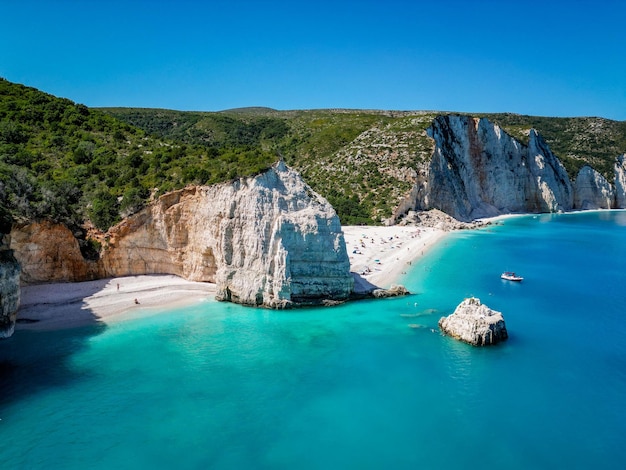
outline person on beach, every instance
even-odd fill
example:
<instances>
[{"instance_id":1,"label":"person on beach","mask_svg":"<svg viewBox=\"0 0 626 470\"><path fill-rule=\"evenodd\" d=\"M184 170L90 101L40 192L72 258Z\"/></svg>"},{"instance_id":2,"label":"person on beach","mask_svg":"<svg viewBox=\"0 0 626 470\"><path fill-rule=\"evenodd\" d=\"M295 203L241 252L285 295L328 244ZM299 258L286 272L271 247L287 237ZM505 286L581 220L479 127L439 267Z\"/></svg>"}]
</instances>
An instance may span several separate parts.
<instances>
[{"instance_id":1,"label":"person on beach","mask_svg":"<svg viewBox=\"0 0 626 470\"><path fill-rule=\"evenodd\" d=\"M140 305L140 303L136 297L134 300L134 303L138 305L139 303Z\"/></svg>"}]
</instances>

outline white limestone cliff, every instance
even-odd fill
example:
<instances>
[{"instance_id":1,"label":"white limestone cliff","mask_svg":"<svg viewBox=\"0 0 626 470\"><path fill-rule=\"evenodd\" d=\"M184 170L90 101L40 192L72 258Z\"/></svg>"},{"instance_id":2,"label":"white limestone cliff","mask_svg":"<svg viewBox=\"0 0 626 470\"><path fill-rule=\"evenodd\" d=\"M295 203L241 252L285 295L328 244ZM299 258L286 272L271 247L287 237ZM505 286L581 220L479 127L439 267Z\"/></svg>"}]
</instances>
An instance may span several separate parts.
<instances>
[{"instance_id":1,"label":"white limestone cliff","mask_svg":"<svg viewBox=\"0 0 626 470\"><path fill-rule=\"evenodd\" d=\"M574 201L573 208L579 210L606 209L610 209L614 207L615 195L615 191L608 181L599 173L588 165L584 165L579 172L574 183ZM616 169L616 185L617 183L617 167Z\"/></svg>"},{"instance_id":2,"label":"white limestone cliff","mask_svg":"<svg viewBox=\"0 0 626 470\"><path fill-rule=\"evenodd\" d=\"M439 326L443 333L460 340L476 346L490 345L495 344L508 338L508 334L502 313L491 309L480 302L479 298L467 298L457 306L453 314L446 317L442 317L439 321Z\"/></svg>"},{"instance_id":3,"label":"white limestone cliff","mask_svg":"<svg viewBox=\"0 0 626 470\"><path fill-rule=\"evenodd\" d=\"M106 277L148 274L174 274L190 280L217 283L218 298L244 304L283 308L295 304L317 303L326 300L345 300L350 296L353 284L346 247L338 217L330 204L307 186L298 173L280 162L269 170L253 178L244 178L218 185L192 187L169 193L109 230L100 258L96 263L82 260L77 243L61 242L73 236L64 226L36 223L16 228L12 246L23 269L23 279L29 282L75 281Z\"/></svg>"},{"instance_id":4,"label":"white limestone cliff","mask_svg":"<svg viewBox=\"0 0 626 470\"><path fill-rule=\"evenodd\" d=\"M626 208L626 154L624 154L619 156L616 160L614 168L615 174L614 184L615 192L615 208Z\"/></svg>"},{"instance_id":5,"label":"white limestone cliff","mask_svg":"<svg viewBox=\"0 0 626 470\"><path fill-rule=\"evenodd\" d=\"M437 208L460 220L466 221L508 213L570 211L573 203L573 191L565 168L535 131L531 129L528 145L524 145L506 133L497 125L484 118L480 119L467 116L449 115L436 117L428 131L435 142L435 149L428 171L427 183L421 193L417 206L422 209Z\"/></svg>"}]
</instances>

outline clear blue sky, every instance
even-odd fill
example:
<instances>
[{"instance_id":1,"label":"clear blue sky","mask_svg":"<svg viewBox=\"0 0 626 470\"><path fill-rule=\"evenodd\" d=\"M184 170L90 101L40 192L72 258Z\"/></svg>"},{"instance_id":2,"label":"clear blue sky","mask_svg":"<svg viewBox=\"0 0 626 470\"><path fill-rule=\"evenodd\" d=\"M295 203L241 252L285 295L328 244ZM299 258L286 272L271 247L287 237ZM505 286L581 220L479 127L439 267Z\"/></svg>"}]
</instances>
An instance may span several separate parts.
<instances>
[{"instance_id":1,"label":"clear blue sky","mask_svg":"<svg viewBox=\"0 0 626 470\"><path fill-rule=\"evenodd\" d=\"M437 1L378 1L304 0L280 1L48 0L0 0L0 76L90 106L156 107L183 110L217 110L248 106L266 106L280 109L347 108L481 112L508 112L553 116L599 116L626 121L626 0L568 1Z\"/></svg>"}]
</instances>

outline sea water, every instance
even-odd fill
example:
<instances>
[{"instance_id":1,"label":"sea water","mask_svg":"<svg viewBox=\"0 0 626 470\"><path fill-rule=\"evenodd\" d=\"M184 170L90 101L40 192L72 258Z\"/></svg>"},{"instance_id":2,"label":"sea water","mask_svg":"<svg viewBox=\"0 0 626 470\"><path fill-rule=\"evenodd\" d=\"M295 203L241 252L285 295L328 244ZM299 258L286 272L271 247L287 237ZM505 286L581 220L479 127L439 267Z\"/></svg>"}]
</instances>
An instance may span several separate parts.
<instances>
[{"instance_id":1,"label":"sea water","mask_svg":"<svg viewBox=\"0 0 626 470\"><path fill-rule=\"evenodd\" d=\"M419 262L410 266L403 281L414 295L397 299L354 302L337 307L278 311L249 308L211 301L166 313L144 312L140 317L110 325L49 332L17 331L13 338L0 342L0 468L71 469L179 468L246 469L511 468L626 468L626 315L626 212L594 212L577 214L529 216L508 219L501 225L450 235ZM476 348L441 335L436 323L467 296L475 296L490 307L503 312L510 340L492 347ZM506 282L498 276L505 270L513 270L525 277L522 283Z\"/></svg>"}]
</instances>

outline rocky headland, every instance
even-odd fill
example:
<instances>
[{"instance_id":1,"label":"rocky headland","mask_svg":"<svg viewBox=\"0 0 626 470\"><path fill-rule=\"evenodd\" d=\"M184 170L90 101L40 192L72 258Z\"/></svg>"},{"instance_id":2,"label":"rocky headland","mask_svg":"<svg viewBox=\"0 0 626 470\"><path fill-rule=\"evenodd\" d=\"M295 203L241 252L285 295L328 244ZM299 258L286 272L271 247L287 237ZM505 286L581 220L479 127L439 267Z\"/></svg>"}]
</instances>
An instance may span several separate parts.
<instances>
[{"instance_id":1,"label":"rocky headland","mask_svg":"<svg viewBox=\"0 0 626 470\"><path fill-rule=\"evenodd\" d=\"M278 308L307 305L333 305L352 298L397 296L409 293L402 286L395 286L388 290L367 281L361 282L355 291L355 280L363 281L358 274L352 273L343 232L335 211L326 200L311 190L297 173L281 161L260 175L213 186L195 186L165 194L137 213L127 218L99 237L102 244L99 259L90 260L83 257L78 240L66 226L45 221L14 225L6 253L16 253L13 264L6 262L5 287L12 292L14 302L5 315L7 336L12 332L19 298L19 280L29 287L28 311L35 312L38 292L50 297L51 289L30 288L42 284L92 281L84 284L89 291L82 301L73 294L68 299L61 293L55 294L66 307L74 305L72 317L83 323L86 316L79 305L96 305L108 315L113 315L97 300L102 296L91 291L97 279L122 279L122 292L110 289L119 281L108 281L106 295L122 311L125 307L118 303L130 292L141 293L143 281L134 280L137 276L159 274L175 275L185 280L212 284L216 299L254 306ZM382 254L371 254L385 260L387 271L393 267ZM144 290L144 304L154 304ZM173 284L170 278L163 278L165 285ZM193 287L195 292L206 291Z\"/></svg>"},{"instance_id":2,"label":"rocky headland","mask_svg":"<svg viewBox=\"0 0 626 470\"><path fill-rule=\"evenodd\" d=\"M531 129L527 146L507 134L497 125L486 119L480 119L467 116L440 116L435 119L428 131L435 142L435 150L429 166L428 181L420 195L419 205L426 208L436 208L459 220L466 221L509 213L540 212L554 212L572 209L573 192L566 170L535 131Z\"/></svg>"},{"instance_id":3,"label":"rocky headland","mask_svg":"<svg viewBox=\"0 0 626 470\"><path fill-rule=\"evenodd\" d=\"M614 178L610 181L590 166L584 165L572 181L561 161L556 157L540 134L532 128L528 133L528 143L523 143L505 132L500 126L486 118L478 118L462 115L442 115L436 117L427 131L434 142L434 150L431 158L418 170L413 189L401 203L402 211L395 210L394 220L399 220L414 211L437 209L459 221L465 222L506 214L557 212L577 210L626 208L626 170L623 156L616 155L614 167Z\"/></svg>"},{"instance_id":4,"label":"rocky headland","mask_svg":"<svg viewBox=\"0 0 626 470\"><path fill-rule=\"evenodd\" d=\"M105 235L100 260L87 261L81 255L77 241L65 226L45 222L37 222L13 228L11 246L22 268L22 281L30 283L91 280L101 278L150 274L173 274L188 280L215 283L217 287L217 298L249 305L283 308L296 304L314 304L326 299L345 300L349 298L353 285L345 243L338 217L327 201L311 190L296 172L280 162L271 169L253 178L242 178L229 183L210 186L192 187L166 194L144 209L111 228Z\"/></svg>"}]
</instances>

